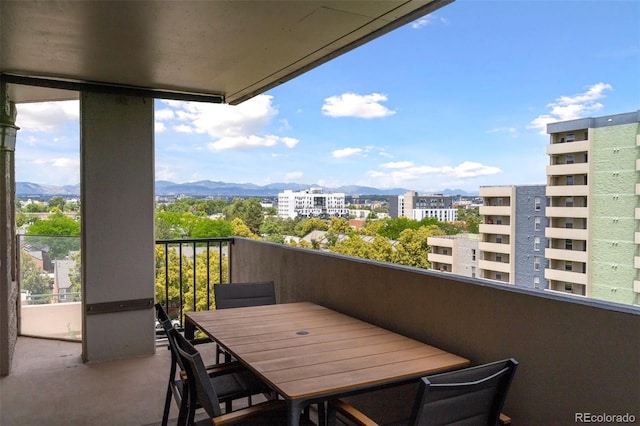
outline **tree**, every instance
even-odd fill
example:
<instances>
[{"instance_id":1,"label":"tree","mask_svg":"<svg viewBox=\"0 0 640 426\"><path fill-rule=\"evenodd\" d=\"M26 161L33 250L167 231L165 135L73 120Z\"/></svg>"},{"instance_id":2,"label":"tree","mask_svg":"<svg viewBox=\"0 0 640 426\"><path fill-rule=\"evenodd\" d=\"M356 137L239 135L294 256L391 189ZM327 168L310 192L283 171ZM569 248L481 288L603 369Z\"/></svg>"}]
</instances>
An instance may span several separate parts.
<instances>
[{"instance_id":1,"label":"tree","mask_svg":"<svg viewBox=\"0 0 640 426\"><path fill-rule=\"evenodd\" d=\"M73 219L65 216L60 211L46 219L42 220L38 220L28 227L25 242L46 251L48 251L52 259L62 259L66 257L70 251L77 251L79 247L80 223Z\"/></svg>"},{"instance_id":2,"label":"tree","mask_svg":"<svg viewBox=\"0 0 640 426\"><path fill-rule=\"evenodd\" d=\"M465 229L467 232L476 234L479 233L479 224L483 221L479 213L479 208L470 208L466 209L460 208L457 211L458 220L465 222Z\"/></svg>"},{"instance_id":3,"label":"tree","mask_svg":"<svg viewBox=\"0 0 640 426\"><path fill-rule=\"evenodd\" d=\"M49 211L53 211L55 207L61 211L64 211L64 209L66 202L63 197L57 196L51 198L48 203Z\"/></svg>"},{"instance_id":4,"label":"tree","mask_svg":"<svg viewBox=\"0 0 640 426\"><path fill-rule=\"evenodd\" d=\"M20 286L21 290L29 291L31 295L51 295L51 281L47 274L35 263L31 257L27 255L20 256ZM50 296L44 296L33 300L39 303L50 303Z\"/></svg>"},{"instance_id":5,"label":"tree","mask_svg":"<svg viewBox=\"0 0 640 426\"><path fill-rule=\"evenodd\" d=\"M249 238L254 239L259 239L259 236L253 233L245 223L239 218L236 218L231 221L233 228L233 235L236 236Z\"/></svg>"},{"instance_id":6,"label":"tree","mask_svg":"<svg viewBox=\"0 0 640 426\"><path fill-rule=\"evenodd\" d=\"M332 217L329 222L328 229L329 232L339 235L340 234L349 234L353 232L352 228L351 228L347 219L340 217L341 218L336 217Z\"/></svg>"},{"instance_id":7,"label":"tree","mask_svg":"<svg viewBox=\"0 0 640 426\"><path fill-rule=\"evenodd\" d=\"M313 230L319 230L324 231L328 230L328 225L324 220L317 218L313 218L309 219L304 219L297 223L295 227L295 234L300 237L303 237Z\"/></svg>"},{"instance_id":8,"label":"tree","mask_svg":"<svg viewBox=\"0 0 640 426\"><path fill-rule=\"evenodd\" d=\"M224 238L233 235L233 225L227 221L221 219L217 220L213 220L206 217L201 217L196 220L193 228L191 232L191 238Z\"/></svg>"},{"instance_id":9,"label":"tree","mask_svg":"<svg viewBox=\"0 0 640 426\"><path fill-rule=\"evenodd\" d=\"M385 220L384 223L380 229L379 234L383 236L393 240L397 240L402 232L406 229L417 229L422 225L415 220L404 217L397 217L399 218Z\"/></svg>"},{"instance_id":10,"label":"tree","mask_svg":"<svg viewBox=\"0 0 640 426\"><path fill-rule=\"evenodd\" d=\"M406 229L402 231L398 239L398 246L397 244L398 254L397 263L410 266L428 269L431 265L428 261L428 255L430 251L430 247L427 243L428 238L435 235L444 235L443 231L435 225L430 225L421 227L417 230L411 229Z\"/></svg>"},{"instance_id":11,"label":"tree","mask_svg":"<svg viewBox=\"0 0 640 426\"><path fill-rule=\"evenodd\" d=\"M252 233L256 234L260 232L260 227L264 219L263 209L259 199L255 198L250 198L246 200L236 199L224 210L225 218L228 220L232 220L238 218L242 220L246 226L248 226Z\"/></svg>"}]
</instances>

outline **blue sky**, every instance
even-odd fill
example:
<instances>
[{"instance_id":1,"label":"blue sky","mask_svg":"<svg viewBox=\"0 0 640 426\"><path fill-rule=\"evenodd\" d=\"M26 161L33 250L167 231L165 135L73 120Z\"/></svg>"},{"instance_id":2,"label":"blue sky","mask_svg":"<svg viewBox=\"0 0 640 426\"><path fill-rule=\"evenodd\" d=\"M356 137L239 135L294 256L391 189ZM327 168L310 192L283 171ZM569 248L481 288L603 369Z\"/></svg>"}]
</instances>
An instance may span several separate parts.
<instances>
[{"instance_id":1,"label":"blue sky","mask_svg":"<svg viewBox=\"0 0 640 426\"><path fill-rule=\"evenodd\" d=\"M292 182L331 187L354 184L384 188L400 187L425 192L436 192L450 187L476 192L481 185L545 184L546 144L545 123L628 112L640 109L640 1L505 1L459 0L424 18L407 25L238 106L156 101L156 179L183 183L204 180L260 184ZM59 103L19 105L17 123L20 127L16 151L16 180L54 185L79 183L78 102Z\"/></svg>"}]
</instances>

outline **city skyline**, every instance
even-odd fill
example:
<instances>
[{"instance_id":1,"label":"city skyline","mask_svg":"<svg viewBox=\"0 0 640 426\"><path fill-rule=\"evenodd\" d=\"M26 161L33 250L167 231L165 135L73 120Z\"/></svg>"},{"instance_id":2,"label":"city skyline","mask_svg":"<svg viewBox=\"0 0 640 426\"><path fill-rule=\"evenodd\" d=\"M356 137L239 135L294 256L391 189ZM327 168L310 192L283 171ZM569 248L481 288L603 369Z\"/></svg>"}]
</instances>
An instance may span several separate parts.
<instances>
[{"instance_id":1,"label":"city skyline","mask_svg":"<svg viewBox=\"0 0 640 426\"><path fill-rule=\"evenodd\" d=\"M635 111L640 108L640 2L559 2L555 1L493 2L460 0L237 106L155 100L156 179L181 183L206 180L264 185L278 181L333 187L357 185L384 188L400 187L428 193L454 187L475 193L480 186L542 184L546 182L545 168L548 164L546 123ZM18 138L16 150L16 181L58 185L79 183L78 101L18 105Z\"/></svg>"}]
</instances>

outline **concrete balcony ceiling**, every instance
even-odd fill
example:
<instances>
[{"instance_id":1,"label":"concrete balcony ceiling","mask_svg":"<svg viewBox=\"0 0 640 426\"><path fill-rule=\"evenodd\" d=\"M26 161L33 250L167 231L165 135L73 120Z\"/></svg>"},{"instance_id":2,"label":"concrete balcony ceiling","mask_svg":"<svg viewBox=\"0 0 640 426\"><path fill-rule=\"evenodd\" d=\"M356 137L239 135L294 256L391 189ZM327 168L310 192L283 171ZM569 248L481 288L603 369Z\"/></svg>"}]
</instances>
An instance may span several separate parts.
<instances>
[{"instance_id":1,"label":"concrete balcony ceiling","mask_svg":"<svg viewBox=\"0 0 640 426\"><path fill-rule=\"evenodd\" d=\"M236 104L282 83L350 50L452 2L454 0L268 1L188 1L172 2L152 0L129 2L93 1L0 1L0 73L9 85L9 96L17 103L77 98L77 83L98 83L94 87L138 88L163 93L159 97L215 101ZM50 88L52 80L67 84ZM20 80L21 76L39 80ZM46 87L33 87L34 82Z\"/></svg>"}]
</instances>

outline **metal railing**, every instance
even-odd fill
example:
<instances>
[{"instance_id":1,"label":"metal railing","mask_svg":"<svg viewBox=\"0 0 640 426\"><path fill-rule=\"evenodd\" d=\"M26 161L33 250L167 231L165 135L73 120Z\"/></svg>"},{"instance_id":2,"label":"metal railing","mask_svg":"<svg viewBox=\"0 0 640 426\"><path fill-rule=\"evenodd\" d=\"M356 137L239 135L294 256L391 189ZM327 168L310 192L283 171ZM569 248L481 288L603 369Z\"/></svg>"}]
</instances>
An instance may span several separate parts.
<instances>
[{"instance_id":1,"label":"metal railing","mask_svg":"<svg viewBox=\"0 0 640 426\"><path fill-rule=\"evenodd\" d=\"M156 301L162 304L170 317L179 320L182 327L184 313L192 311L215 309L215 302L212 290L214 285L220 283L226 283L231 281L231 246L234 238L202 238L198 239L156 240Z\"/></svg>"}]
</instances>

